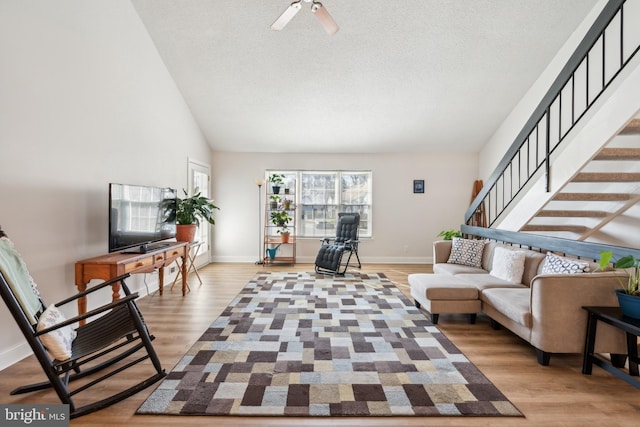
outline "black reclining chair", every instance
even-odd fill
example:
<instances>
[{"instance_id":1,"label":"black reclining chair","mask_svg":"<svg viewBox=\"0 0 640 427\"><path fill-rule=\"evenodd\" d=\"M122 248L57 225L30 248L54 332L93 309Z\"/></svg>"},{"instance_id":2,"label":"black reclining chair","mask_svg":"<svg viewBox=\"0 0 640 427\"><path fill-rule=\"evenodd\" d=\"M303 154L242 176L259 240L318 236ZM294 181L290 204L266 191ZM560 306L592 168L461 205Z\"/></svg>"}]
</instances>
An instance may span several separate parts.
<instances>
[{"instance_id":1,"label":"black reclining chair","mask_svg":"<svg viewBox=\"0 0 640 427\"><path fill-rule=\"evenodd\" d=\"M336 229L336 236L334 239L328 238L324 238L316 258L315 265L315 271L319 273L328 273L342 275L346 272L353 254L356 258L358 263L357 269L362 267L358 255L358 236L360 217L359 213L339 213ZM343 255L348 252L347 262L343 262Z\"/></svg>"},{"instance_id":2,"label":"black reclining chair","mask_svg":"<svg viewBox=\"0 0 640 427\"><path fill-rule=\"evenodd\" d=\"M0 228L0 293L39 362L49 381L20 387L12 391L12 395L41 390L53 387L62 403L68 404L71 418L86 414L108 406L125 399L158 381L166 375L151 342L153 338L149 333L136 304L137 293L131 293L123 280L128 274L97 285L49 307L45 305L23 261L4 232ZM136 384L98 401L92 401L82 406L76 406L73 396L124 370L150 358L153 366L149 366L150 376ZM120 281L125 297L90 311L85 314L67 319L57 308ZM81 378L85 378L78 387L70 387L70 382ZM74 328L83 319L87 324ZM113 367L99 374L96 373L108 367Z\"/></svg>"}]
</instances>

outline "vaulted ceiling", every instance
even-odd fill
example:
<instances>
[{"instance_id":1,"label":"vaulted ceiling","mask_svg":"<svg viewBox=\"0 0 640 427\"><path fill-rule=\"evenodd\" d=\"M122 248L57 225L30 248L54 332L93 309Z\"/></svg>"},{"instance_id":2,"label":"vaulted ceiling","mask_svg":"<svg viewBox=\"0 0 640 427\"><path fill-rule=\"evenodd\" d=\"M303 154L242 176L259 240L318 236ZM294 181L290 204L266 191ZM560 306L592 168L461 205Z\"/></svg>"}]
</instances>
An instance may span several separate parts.
<instances>
[{"instance_id":1,"label":"vaulted ceiling","mask_svg":"<svg viewBox=\"0 0 640 427\"><path fill-rule=\"evenodd\" d=\"M293 0L131 0L211 147L215 150L251 152L382 152L479 151L598 0L324 0L323 4L341 28L333 37L326 34L305 2L296 17L279 33L269 27Z\"/></svg>"}]
</instances>

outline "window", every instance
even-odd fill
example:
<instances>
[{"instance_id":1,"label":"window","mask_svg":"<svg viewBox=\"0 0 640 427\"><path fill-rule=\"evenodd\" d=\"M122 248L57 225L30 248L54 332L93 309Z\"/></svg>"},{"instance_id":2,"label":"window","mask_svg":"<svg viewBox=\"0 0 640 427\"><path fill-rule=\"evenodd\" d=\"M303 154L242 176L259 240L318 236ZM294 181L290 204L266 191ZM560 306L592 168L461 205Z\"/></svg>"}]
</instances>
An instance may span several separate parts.
<instances>
[{"instance_id":1,"label":"window","mask_svg":"<svg viewBox=\"0 0 640 427\"><path fill-rule=\"evenodd\" d=\"M274 173L280 173L285 175L285 185L296 187L291 197L294 198L297 229L296 234L300 237L327 237L335 236L335 229L339 212L356 212L360 214L360 228L359 232L361 237L372 237L371 217L372 197L372 173L368 171L267 171L267 177Z\"/></svg>"},{"instance_id":2,"label":"window","mask_svg":"<svg viewBox=\"0 0 640 427\"><path fill-rule=\"evenodd\" d=\"M209 166L192 160L188 160L188 178L189 194L193 194L196 189L205 197L210 197L209 188L210 177ZM200 225L197 229L196 233L195 240L203 243L198 253L200 256L205 254L208 259L210 225L205 221L200 221Z\"/></svg>"}]
</instances>

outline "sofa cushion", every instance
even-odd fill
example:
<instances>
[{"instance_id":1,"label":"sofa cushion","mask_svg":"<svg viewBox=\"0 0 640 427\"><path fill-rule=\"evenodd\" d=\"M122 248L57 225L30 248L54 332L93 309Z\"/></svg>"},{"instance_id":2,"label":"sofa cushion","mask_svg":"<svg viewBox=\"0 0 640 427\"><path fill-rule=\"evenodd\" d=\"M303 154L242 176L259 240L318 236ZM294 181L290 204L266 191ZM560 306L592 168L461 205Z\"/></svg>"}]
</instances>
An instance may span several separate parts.
<instances>
[{"instance_id":1,"label":"sofa cushion","mask_svg":"<svg viewBox=\"0 0 640 427\"><path fill-rule=\"evenodd\" d=\"M482 268L487 272L491 270L493 263L493 259L495 248L499 246L504 246L503 244L493 241L488 241L485 246L482 261Z\"/></svg>"},{"instance_id":2,"label":"sofa cushion","mask_svg":"<svg viewBox=\"0 0 640 427\"><path fill-rule=\"evenodd\" d=\"M486 240L476 240L454 237L452 240L451 254L447 262L452 264L456 264L479 268L481 267L483 253Z\"/></svg>"},{"instance_id":3,"label":"sofa cushion","mask_svg":"<svg viewBox=\"0 0 640 427\"><path fill-rule=\"evenodd\" d=\"M522 283L528 286L532 283L533 278L537 276L541 265L545 258L545 254L536 251L530 250L524 250L526 254L525 261L525 267L522 279Z\"/></svg>"},{"instance_id":4,"label":"sofa cushion","mask_svg":"<svg viewBox=\"0 0 640 427\"><path fill-rule=\"evenodd\" d=\"M572 274L588 272L591 270L589 262L558 256L550 252L547 252L545 259L541 267L541 274Z\"/></svg>"},{"instance_id":5,"label":"sofa cushion","mask_svg":"<svg viewBox=\"0 0 640 427\"><path fill-rule=\"evenodd\" d=\"M524 265L526 254L524 251L513 250L509 250L503 247L495 247L494 260L490 274L498 278L514 283L520 283L524 272Z\"/></svg>"},{"instance_id":6,"label":"sofa cushion","mask_svg":"<svg viewBox=\"0 0 640 427\"><path fill-rule=\"evenodd\" d=\"M525 285L517 283L510 282L491 275L485 272L484 274L461 274L454 276L471 283L478 288L479 291L486 289L498 287L503 288L528 288Z\"/></svg>"},{"instance_id":7,"label":"sofa cushion","mask_svg":"<svg viewBox=\"0 0 640 427\"><path fill-rule=\"evenodd\" d=\"M532 324L531 319L530 297L531 293L529 288L524 287L520 289L494 288L484 290L481 294L481 301L492 306L506 317L517 323L529 328Z\"/></svg>"},{"instance_id":8,"label":"sofa cushion","mask_svg":"<svg viewBox=\"0 0 640 427\"><path fill-rule=\"evenodd\" d=\"M478 290L473 284L461 279L456 276L432 274L409 274L408 281L411 287L412 293L416 293L430 300L461 300L478 299Z\"/></svg>"},{"instance_id":9,"label":"sofa cushion","mask_svg":"<svg viewBox=\"0 0 640 427\"><path fill-rule=\"evenodd\" d=\"M463 265L446 263L439 263L433 265L433 273L436 274L448 275L469 274L485 274L488 272L481 268L467 266Z\"/></svg>"}]
</instances>

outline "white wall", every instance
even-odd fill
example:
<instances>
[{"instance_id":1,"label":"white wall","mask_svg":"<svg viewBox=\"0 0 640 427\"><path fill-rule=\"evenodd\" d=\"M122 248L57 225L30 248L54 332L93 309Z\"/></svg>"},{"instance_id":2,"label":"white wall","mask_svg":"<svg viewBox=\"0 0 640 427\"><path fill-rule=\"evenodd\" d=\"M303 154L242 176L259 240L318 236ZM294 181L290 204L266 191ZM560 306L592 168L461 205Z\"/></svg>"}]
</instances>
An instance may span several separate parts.
<instances>
[{"instance_id":1,"label":"white wall","mask_svg":"<svg viewBox=\"0 0 640 427\"><path fill-rule=\"evenodd\" d=\"M477 154L438 153L424 154L362 154L340 155L316 154L275 154L214 152L212 164L212 193L221 209L216 215L214 231L213 257L214 261L249 262L259 259L258 189L253 180L263 177L266 169L339 170L373 170L373 239L363 239L359 249L362 262L431 263L432 243L442 229L459 228L469 204L473 185L478 173ZM319 238L301 239L297 247L297 259L302 262L312 262L317 254ZM425 179L425 194L412 194L413 179Z\"/></svg>"},{"instance_id":2,"label":"white wall","mask_svg":"<svg viewBox=\"0 0 640 427\"><path fill-rule=\"evenodd\" d=\"M0 223L22 254L46 301L55 302L74 293L74 261L107 253L108 206L107 193L109 181L184 188L187 181L187 157L209 161L210 151L200 131L132 6L127 0L86 1L82 0L3 0L0 4L0 153ZM0 323L5 325L0 336L0 369L31 353L3 304L0 308ZM134 288L142 286L142 277L130 281ZM90 298L89 307L103 302ZM108 301L109 294L99 296ZM155 275L147 280L157 282Z\"/></svg>"}]
</instances>

